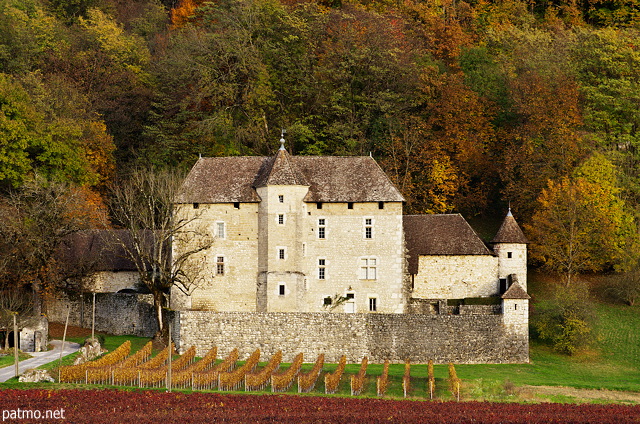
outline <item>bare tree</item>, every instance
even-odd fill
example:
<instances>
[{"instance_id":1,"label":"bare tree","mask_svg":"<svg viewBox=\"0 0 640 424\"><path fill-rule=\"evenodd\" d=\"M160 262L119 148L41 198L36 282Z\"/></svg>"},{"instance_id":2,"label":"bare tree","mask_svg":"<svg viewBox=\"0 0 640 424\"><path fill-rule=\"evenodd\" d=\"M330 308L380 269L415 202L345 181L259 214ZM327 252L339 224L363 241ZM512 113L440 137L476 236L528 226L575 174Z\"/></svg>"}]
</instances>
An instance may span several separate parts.
<instances>
[{"instance_id":1,"label":"bare tree","mask_svg":"<svg viewBox=\"0 0 640 424\"><path fill-rule=\"evenodd\" d=\"M170 290L173 286L189 296L202 280L202 267L195 266L189 259L211 247L214 239L198 225L199 214L183 214L175 210L174 203L182 184L184 178L183 174L170 170L139 169L132 171L128 178L113 185L111 193L110 213L115 225L127 231L113 231L114 238L135 265L141 280L153 295L157 323L160 333L164 331L163 310Z\"/></svg>"},{"instance_id":2,"label":"bare tree","mask_svg":"<svg viewBox=\"0 0 640 424\"><path fill-rule=\"evenodd\" d=\"M17 315L17 322L19 327L28 320L31 315L33 297L28 293L23 290L15 289L8 289L0 291L0 328L6 329L5 335L4 346L5 350L9 345L9 339L10 329L13 324L13 315Z\"/></svg>"},{"instance_id":3,"label":"bare tree","mask_svg":"<svg viewBox=\"0 0 640 424\"><path fill-rule=\"evenodd\" d=\"M88 215L86 203L81 190L67 184L49 181L36 176L21 187L11 192L0 201L0 289L19 290L26 286L31 286L36 297L34 303L34 313L39 314L41 307L40 295L45 291L54 292L64 277L55 255L57 248L65 237L88 226L91 219Z\"/></svg>"}]
</instances>

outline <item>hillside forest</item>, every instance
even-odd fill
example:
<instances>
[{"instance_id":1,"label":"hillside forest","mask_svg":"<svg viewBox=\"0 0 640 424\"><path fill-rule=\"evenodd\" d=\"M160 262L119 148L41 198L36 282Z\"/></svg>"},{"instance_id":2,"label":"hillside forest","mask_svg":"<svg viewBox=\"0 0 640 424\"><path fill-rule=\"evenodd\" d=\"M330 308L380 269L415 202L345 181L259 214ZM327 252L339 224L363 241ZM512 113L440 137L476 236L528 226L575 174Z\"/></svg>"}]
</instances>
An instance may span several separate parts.
<instances>
[{"instance_id":1,"label":"hillside forest","mask_svg":"<svg viewBox=\"0 0 640 424\"><path fill-rule=\"evenodd\" d=\"M0 0L0 233L0 273L4 279L46 281L52 271L51 258L57 239L78 229L95 227L108 216L109 190L131 170L142 167L185 170L200 156L272 155L279 146L280 131L285 128L288 152L298 155L372 155L406 197L406 213L461 213L466 217L503 217L509 205L531 241L531 264L556 272L568 286L578 273L615 272L625 276L621 296L632 305L638 293L640 190L640 7L638 0L215 0Z\"/></svg>"}]
</instances>

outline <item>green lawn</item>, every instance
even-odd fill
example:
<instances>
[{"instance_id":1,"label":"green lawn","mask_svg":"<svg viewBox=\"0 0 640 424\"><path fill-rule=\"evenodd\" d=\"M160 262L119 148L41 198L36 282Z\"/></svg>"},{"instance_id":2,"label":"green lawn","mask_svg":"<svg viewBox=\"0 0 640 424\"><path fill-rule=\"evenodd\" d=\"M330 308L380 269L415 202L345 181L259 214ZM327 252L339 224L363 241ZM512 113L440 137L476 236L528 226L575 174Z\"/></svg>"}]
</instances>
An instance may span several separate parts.
<instances>
[{"instance_id":1,"label":"green lawn","mask_svg":"<svg viewBox=\"0 0 640 424\"><path fill-rule=\"evenodd\" d=\"M13 350L8 350L3 352L6 353L6 356L1 356L0 359L0 368L6 367L14 364L14 355ZM28 354L23 352L19 352L19 361L20 361L31 358L32 356Z\"/></svg>"}]
</instances>

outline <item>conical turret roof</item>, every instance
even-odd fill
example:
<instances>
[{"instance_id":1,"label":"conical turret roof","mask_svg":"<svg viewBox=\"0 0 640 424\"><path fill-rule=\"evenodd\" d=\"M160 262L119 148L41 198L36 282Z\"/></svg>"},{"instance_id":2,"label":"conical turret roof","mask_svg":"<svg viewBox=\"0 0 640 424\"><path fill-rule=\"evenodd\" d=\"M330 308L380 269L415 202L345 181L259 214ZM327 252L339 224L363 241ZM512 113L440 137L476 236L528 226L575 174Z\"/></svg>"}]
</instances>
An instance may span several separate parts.
<instances>
[{"instance_id":1,"label":"conical turret roof","mask_svg":"<svg viewBox=\"0 0 640 424\"><path fill-rule=\"evenodd\" d=\"M511 243L528 244L529 242L520 228L512 214L510 208L509 211L496 235L490 243Z\"/></svg>"},{"instance_id":2,"label":"conical turret roof","mask_svg":"<svg viewBox=\"0 0 640 424\"><path fill-rule=\"evenodd\" d=\"M524 289L519 283L515 282L509 288L502 296L502 299L531 299L531 298Z\"/></svg>"},{"instance_id":3,"label":"conical turret roof","mask_svg":"<svg viewBox=\"0 0 640 424\"><path fill-rule=\"evenodd\" d=\"M288 152L282 146L274 156L267 161L266 166L256 182L256 187L271 185L297 185L308 186L309 184L304 176L297 167Z\"/></svg>"}]
</instances>

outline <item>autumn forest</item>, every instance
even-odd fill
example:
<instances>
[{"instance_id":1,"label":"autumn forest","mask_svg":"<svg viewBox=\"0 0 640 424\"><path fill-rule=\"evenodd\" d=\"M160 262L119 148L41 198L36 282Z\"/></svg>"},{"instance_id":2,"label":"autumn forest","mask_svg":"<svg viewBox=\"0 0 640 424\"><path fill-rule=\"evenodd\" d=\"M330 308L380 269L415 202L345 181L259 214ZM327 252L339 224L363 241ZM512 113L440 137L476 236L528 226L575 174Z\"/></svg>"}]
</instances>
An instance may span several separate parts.
<instances>
[{"instance_id":1,"label":"autumn forest","mask_svg":"<svg viewBox=\"0 0 640 424\"><path fill-rule=\"evenodd\" d=\"M187 170L199 156L270 155L278 148L281 129L286 129L287 149L295 155L372 155L405 195L407 213L462 213L465 217L503 216L509 204L532 242L532 260L570 279L580 272L634 272L639 266L637 221L640 214L640 2L633 0L247 0L0 0L0 186L4 216L34 217L59 200L56 186L64 185L68 212L45 219L96 225L107 212L111 185L140 165ZM27 258L38 273L47 258ZM34 206L35 192L45 202Z\"/></svg>"}]
</instances>

